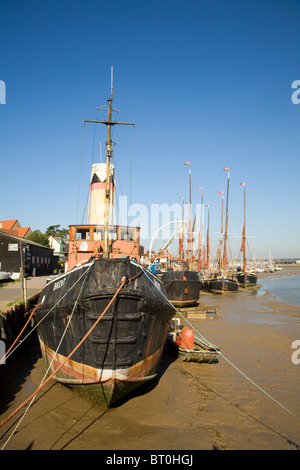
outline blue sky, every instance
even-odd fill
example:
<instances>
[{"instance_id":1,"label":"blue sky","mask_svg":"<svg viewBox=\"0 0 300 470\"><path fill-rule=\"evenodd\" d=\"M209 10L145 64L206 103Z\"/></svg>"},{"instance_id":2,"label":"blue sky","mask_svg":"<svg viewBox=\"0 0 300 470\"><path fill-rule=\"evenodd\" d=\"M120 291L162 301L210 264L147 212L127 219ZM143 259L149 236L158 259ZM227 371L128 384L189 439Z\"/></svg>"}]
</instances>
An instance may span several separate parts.
<instances>
[{"instance_id":1,"label":"blue sky","mask_svg":"<svg viewBox=\"0 0 300 470\"><path fill-rule=\"evenodd\" d=\"M66 228L71 224L81 222L87 197L91 163L100 160L100 143L104 155L106 127L86 126L83 140L83 119L106 119L106 111L97 111L96 106L105 106L110 94L110 67L114 66L114 108L120 111L114 118L135 123L135 130L126 126L113 128L118 195L128 195L129 203L146 205L179 203L181 195L188 201L188 168L183 163L190 160L192 175L192 202L200 203L201 193L196 187L203 186L205 204L209 204L211 237L217 241L220 224L220 190L226 190L226 174L222 167L230 167L229 224L234 254L238 251L243 218L243 193L239 183L246 182L247 198L247 231L250 250L257 257L268 256L270 248L274 257L300 257L299 178L300 170L300 106L292 103L292 83L300 78L300 2L295 0L196 0L151 0L113 1L91 0L12 1L2 0L0 6L0 32L1 46L0 79L6 84L6 104L0 104L1 220L18 219L21 225L45 231L48 226L58 224Z\"/></svg>"}]
</instances>

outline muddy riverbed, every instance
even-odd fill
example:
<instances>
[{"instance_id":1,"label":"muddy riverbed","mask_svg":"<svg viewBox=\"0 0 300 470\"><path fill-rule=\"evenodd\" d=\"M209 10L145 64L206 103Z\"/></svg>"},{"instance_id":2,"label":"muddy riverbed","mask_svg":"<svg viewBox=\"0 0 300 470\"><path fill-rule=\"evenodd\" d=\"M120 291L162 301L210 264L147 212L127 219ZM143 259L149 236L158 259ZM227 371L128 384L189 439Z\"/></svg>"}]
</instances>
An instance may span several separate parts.
<instances>
[{"instance_id":1,"label":"muddy riverbed","mask_svg":"<svg viewBox=\"0 0 300 470\"><path fill-rule=\"evenodd\" d=\"M219 347L222 354L218 362L213 364L184 363L166 353L162 359L159 377L152 383L144 386L110 409L81 397L66 387L54 381L49 382L39 394L24 416L25 407L0 428L0 446L6 450L92 450L121 451L158 450L171 451L180 450L191 451L216 449L221 450L300 450L300 364L295 364L292 359L294 340L300 340L300 306L295 303L281 301L267 292L261 296L256 289L242 289L235 293L216 295L201 293L201 303L219 306L219 313L189 320L195 328L208 340ZM0 422L4 419L38 387L44 375L44 371L37 341L33 339L25 344L0 367ZM300 269L294 267L293 274L300 274ZM283 270L278 276L284 275L287 271Z\"/></svg>"}]
</instances>

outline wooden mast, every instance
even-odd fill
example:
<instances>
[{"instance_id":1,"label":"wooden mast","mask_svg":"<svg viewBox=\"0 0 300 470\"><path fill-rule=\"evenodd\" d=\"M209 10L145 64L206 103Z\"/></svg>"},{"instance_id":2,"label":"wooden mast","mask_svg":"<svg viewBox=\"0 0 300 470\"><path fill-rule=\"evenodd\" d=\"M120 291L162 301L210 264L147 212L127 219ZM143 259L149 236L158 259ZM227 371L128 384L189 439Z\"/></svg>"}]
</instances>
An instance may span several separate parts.
<instances>
[{"instance_id":1,"label":"wooden mast","mask_svg":"<svg viewBox=\"0 0 300 470\"><path fill-rule=\"evenodd\" d=\"M191 170L189 167L189 219L187 231L187 248L186 253L187 251L187 256L189 256L188 265L189 263L189 269L192 270L192 265L193 261L192 250L193 235L191 232L192 228L191 226L192 220L191 222L192 212L191 189ZM190 165L190 162L185 162L184 165Z\"/></svg>"},{"instance_id":2,"label":"wooden mast","mask_svg":"<svg viewBox=\"0 0 300 470\"><path fill-rule=\"evenodd\" d=\"M112 121L112 112L113 90L113 69L111 66L111 98L107 100L108 102L108 113L106 121L90 120L86 120L83 122L97 123L101 123L107 126L106 156L106 163L107 167L106 170L105 203L105 207L104 211L105 217L105 235L104 242L105 240L104 251L104 257L109 259L109 208L112 203L111 196L110 188L111 182L111 177L110 166L113 154L113 150L111 136L111 127L114 125L136 125L132 123Z\"/></svg>"},{"instance_id":3,"label":"wooden mast","mask_svg":"<svg viewBox=\"0 0 300 470\"><path fill-rule=\"evenodd\" d=\"M226 204L226 215L225 230L224 245L223 262L222 279L223 277L222 286L222 290L224 290L225 278L225 271L227 264L227 248L228 228L228 220L229 216L228 209L229 187L229 168L223 168L224 171L227 171L227 185Z\"/></svg>"},{"instance_id":4,"label":"wooden mast","mask_svg":"<svg viewBox=\"0 0 300 470\"><path fill-rule=\"evenodd\" d=\"M246 269L246 193L245 188L246 190L245 183L240 183L241 186L244 186L244 222L242 234L242 241L241 250L239 250L243 252L243 273L245 273Z\"/></svg>"},{"instance_id":5,"label":"wooden mast","mask_svg":"<svg viewBox=\"0 0 300 470\"><path fill-rule=\"evenodd\" d=\"M227 185L226 204L226 214L225 229L224 244L223 263L223 276L227 265L227 249L228 229L228 221L229 215L228 208L229 188L229 168L224 168L224 171L227 171Z\"/></svg>"},{"instance_id":6,"label":"wooden mast","mask_svg":"<svg viewBox=\"0 0 300 470\"><path fill-rule=\"evenodd\" d=\"M203 187L197 187L197 189L202 189L201 197L201 201L200 222L200 227L198 239L198 259L197 268L199 272L205 263L204 260L205 253L204 242L204 226L203 221L204 215L203 194Z\"/></svg>"},{"instance_id":7,"label":"wooden mast","mask_svg":"<svg viewBox=\"0 0 300 470\"><path fill-rule=\"evenodd\" d=\"M191 170L189 167L189 225L191 229L191 225L192 221L191 220L192 214L191 189ZM190 270L192 270L192 264L193 262L192 257L193 259L192 252L192 235L193 234L189 233L190 255Z\"/></svg>"},{"instance_id":8,"label":"wooden mast","mask_svg":"<svg viewBox=\"0 0 300 470\"><path fill-rule=\"evenodd\" d=\"M206 255L207 255L206 263L207 269L209 269L210 259L210 249L209 232L209 205L206 205L206 206L208 209L208 216L207 233L207 251Z\"/></svg>"},{"instance_id":9,"label":"wooden mast","mask_svg":"<svg viewBox=\"0 0 300 470\"><path fill-rule=\"evenodd\" d=\"M221 230L220 237L219 254L219 258L218 262L219 266L219 271L222 272L223 270L223 257L222 253L223 247L223 216L224 200L223 191L218 192L222 194L221 217Z\"/></svg>"},{"instance_id":10,"label":"wooden mast","mask_svg":"<svg viewBox=\"0 0 300 470\"><path fill-rule=\"evenodd\" d=\"M183 250L184 242L184 230L182 230L182 233L180 237L179 238L179 257L180 261L183 261L184 255L184 248ZM180 198L182 201L182 222L184 219L184 197L180 197Z\"/></svg>"}]
</instances>

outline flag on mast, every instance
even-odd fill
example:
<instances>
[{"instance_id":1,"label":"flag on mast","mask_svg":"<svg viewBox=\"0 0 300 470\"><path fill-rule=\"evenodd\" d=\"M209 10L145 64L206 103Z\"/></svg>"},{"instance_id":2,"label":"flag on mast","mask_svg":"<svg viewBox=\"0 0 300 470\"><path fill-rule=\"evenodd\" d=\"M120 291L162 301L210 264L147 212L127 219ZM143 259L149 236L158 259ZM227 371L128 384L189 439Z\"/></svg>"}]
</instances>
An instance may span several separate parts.
<instances>
[{"instance_id":1,"label":"flag on mast","mask_svg":"<svg viewBox=\"0 0 300 470\"><path fill-rule=\"evenodd\" d=\"M190 162L185 162L184 165L190 165Z\"/></svg>"}]
</instances>

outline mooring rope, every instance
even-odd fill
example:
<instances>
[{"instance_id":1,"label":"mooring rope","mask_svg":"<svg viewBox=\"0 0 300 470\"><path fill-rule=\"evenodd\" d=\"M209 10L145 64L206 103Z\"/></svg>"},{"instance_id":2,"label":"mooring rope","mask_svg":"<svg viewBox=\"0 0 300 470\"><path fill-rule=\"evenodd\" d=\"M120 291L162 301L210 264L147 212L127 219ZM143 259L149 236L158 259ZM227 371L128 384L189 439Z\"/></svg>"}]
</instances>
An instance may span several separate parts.
<instances>
[{"instance_id":1,"label":"mooring rope","mask_svg":"<svg viewBox=\"0 0 300 470\"><path fill-rule=\"evenodd\" d=\"M121 284L118 290L104 311L92 327L81 341L77 346L66 359L51 375L45 383L44 381L52 365L55 358L55 354L47 369L38 389L23 403L0 424L0 428L6 422L10 419L24 406L30 401L30 403L10 435L0 450L3 450L14 434L27 413L31 406L34 401L37 394L56 373L74 353L88 336L103 316L109 307L113 302L124 285L130 283L142 274L143 270L141 268L137 273L137 274L128 279L124 275L121 280ZM83 288L85 281L84 280L74 305L66 327L58 345L56 352L57 353L70 324L72 318L75 310ZM72 286L64 295L59 301L73 288L84 275L86 277L89 270L92 266L94 262L89 266L89 268ZM44 317L45 318L53 309L59 302L57 302ZM34 309L36 310L38 306Z\"/></svg>"},{"instance_id":2,"label":"mooring rope","mask_svg":"<svg viewBox=\"0 0 300 470\"><path fill-rule=\"evenodd\" d=\"M36 325L32 327L31 331L26 335L12 351L8 354L9 351L7 351L6 356L1 359L0 364L0 366L3 360L8 358L11 354L15 352L18 347L23 343L44 320L51 312L64 298L75 286L82 278L82 277L86 275L89 270L90 270L94 263L94 260L89 266L87 271L83 273L65 293L56 303L43 317L40 321L36 323ZM36 309L39 305L35 307ZM9 348L12 349L12 347Z\"/></svg>"},{"instance_id":3,"label":"mooring rope","mask_svg":"<svg viewBox=\"0 0 300 470\"><path fill-rule=\"evenodd\" d=\"M113 302L114 301L125 284L125 283L130 282L124 276L121 280L121 284L112 298L105 309L85 335L73 350L63 361L52 373L42 385L38 387L34 393L32 394L20 405L6 418L0 423L0 428L9 420L21 409L50 381L53 377L65 364L72 356L82 344L90 334L96 326L107 311Z\"/></svg>"},{"instance_id":4,"label":"mooring rope","mask_svg":"<svg viewBox=\"0 0 300 470\"><path fill-rule=\"evenodd\" d=\"M219 350L196 329L181 313L169 300L164 294L164 293L160 291L152 280L147 273L139 263L135 259L136 263L133 263L140 267L148 278L161 294L169 303L176 311L205 341L229 364L247 380L250 382L258 389L283 409L298 420L300 421L300 417L296 415L276 399L273 397L243 372L234 364Z\"/></svg>"},{"instance_id":5,"label":"mooring rope","mask_svg":"<svg viewBox=\"0 0 300 470\"><path fill-rule=\"evenodd\" d=\"M4 355L0 360L0 366L4 360L8 357L8 355L13 348L24 331L29 323L29 322L33 316L36 310L42 303L41 301L40 303L36 305L32 312L31 312L27 321L23 327L19 334L14 341L7 351L6 351Z\"/></svg>"},{"instance_id":6,"label":"mooring rope","mask_svg":"<svg viewBox=\"0 0 300 470\"><path fill-rule=\"evenodd\" d=\"M40 383L40 387L42 385L46 378L50 370L55 359L55 356L58 352L64 338L68 329L75 310L77 306L79 298L80 298L89 270L92 265L91 265L88 270L86 270L85 274L84 272L85 278L80 288L77 298L75 302L70 316L64 331L51 361ZM8 438L2 447L1 450L3 450L6 446L15 433L21 423L32 405L36 397L36 393L32 398L26 409ZM36 306L35 311L38 306L42 304L42 302Z\"/></svg>"}]
</instances>

